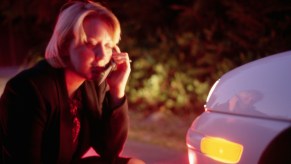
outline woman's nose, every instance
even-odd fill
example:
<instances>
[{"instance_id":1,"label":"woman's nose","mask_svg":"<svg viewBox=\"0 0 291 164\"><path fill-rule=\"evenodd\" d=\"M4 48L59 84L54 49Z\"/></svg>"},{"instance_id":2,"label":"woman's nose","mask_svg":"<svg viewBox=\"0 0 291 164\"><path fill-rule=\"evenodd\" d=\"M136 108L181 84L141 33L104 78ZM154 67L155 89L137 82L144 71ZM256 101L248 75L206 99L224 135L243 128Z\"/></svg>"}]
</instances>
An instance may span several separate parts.
<instances>
[{"instance_id":1,"label":"woman's nose","mask_svg":"<svg viewBox=\"0 0 291 164\"><path fill-rule=\"evenodd\" d=\"M105 66L109 61L108 60L110 59L107 59L108 54L107 53L105 48L101 46L97 46L99 47L96 47L94 51L95 59L94 59L96 64L101 67Z\"/></svg>"},{"instance_id":2,"label":"woman's nose","mask_svg":"<svg viewBox=\"0 0 291 164\"><path fill-rule=\"evenodd\" d=\"M101 60L105 58L106 54L104 47L100 46L96 47L94 51L95 57L97 60Z\"/></svg>"}]
</instances>

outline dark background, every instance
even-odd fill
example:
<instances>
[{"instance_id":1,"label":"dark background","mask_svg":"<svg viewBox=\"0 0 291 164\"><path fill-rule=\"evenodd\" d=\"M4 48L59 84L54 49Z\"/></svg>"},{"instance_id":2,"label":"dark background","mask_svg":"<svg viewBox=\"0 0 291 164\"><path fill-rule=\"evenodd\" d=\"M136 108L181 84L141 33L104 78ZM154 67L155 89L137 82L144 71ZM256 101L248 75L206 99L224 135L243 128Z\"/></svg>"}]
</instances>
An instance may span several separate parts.
<instances>
[{"instance_id":1,"label":"dark background","mask_svg":"<svg viewBox=\"0 0 291 164\"><path fill-rule=\"evenodd\" d=\"M226 0L115 0L106 1L98 1L111 9L120 20L122 27L122 38L120 44L121 49L128 52L132 60L132 72L127 91L131 107L138 111L146 113L152 113L157 111L170 112L176 115L186 115L203 111L203 105L211 85L223 74L236 67L259 58L291 49L291 3L287 0L246 0L242 1ZM22 66L26 67L30 66L42 57L47 43L51 35L56 18L62 5L68 1L65 0L0 0L0 66Z\"/></svg>"}]
</instances>

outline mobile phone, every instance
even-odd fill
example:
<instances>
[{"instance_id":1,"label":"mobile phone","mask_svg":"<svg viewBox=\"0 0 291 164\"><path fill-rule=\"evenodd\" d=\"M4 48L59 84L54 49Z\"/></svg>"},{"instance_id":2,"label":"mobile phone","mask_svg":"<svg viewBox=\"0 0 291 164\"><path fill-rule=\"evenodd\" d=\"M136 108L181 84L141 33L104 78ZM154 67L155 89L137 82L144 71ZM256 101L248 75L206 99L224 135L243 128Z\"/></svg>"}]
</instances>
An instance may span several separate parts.
<instances>
[{"instance_id":1,"label":"mobile phone","mask_svg":"<svg viewBox=\"0 0 291 164\"><path fill-rule=\"evenodd\" d=\"M116 70L116 63L112 60L111 60L106 67L106 68L102 73L101 71L100 77L98 82L98 86L99 85L104 82L104 81L112 71Z\"/></svg>"}]
</instances>

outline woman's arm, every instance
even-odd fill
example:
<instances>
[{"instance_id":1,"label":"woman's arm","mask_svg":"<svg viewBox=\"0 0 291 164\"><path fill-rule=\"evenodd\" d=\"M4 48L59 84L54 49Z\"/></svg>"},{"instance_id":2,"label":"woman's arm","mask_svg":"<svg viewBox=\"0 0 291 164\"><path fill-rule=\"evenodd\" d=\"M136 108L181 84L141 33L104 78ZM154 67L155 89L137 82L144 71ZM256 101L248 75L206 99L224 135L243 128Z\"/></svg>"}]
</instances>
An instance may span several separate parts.
<instances>
[{"instance_id":1,"label":"woman's arm","mask_svg":"<svg viewBox=\"0 0 291 164\"><path fill-rule=\"evenodd\" d=\"M110 95L108 92L103 103L103 110L101 118L101 132L98 138L102 140L98 141L99 145L96 149L102 158L103 158L112 162L116 157L118 157L123 148L125 142L127 137L129 123L128 112L128 107L126 98L123 99L122 103L118 106L113 105L110 100ZM112 109L112 105L116 107ZM101 138L100 135L101 135L103 136Z\"/></svg>"}]
</instances>

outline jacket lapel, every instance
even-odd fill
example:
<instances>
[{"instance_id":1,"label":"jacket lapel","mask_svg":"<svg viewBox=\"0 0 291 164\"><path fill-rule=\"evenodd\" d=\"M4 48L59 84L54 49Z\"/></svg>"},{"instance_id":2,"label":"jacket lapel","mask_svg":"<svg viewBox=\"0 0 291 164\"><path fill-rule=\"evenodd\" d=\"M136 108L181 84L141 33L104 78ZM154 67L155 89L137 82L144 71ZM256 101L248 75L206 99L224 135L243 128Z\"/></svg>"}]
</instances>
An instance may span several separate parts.
<instances>
[{"instance_id":1,"label":"jacket lapel","mask_svg":"<svg viewBox=\"0 0 291 164\"><path fill-rule=\"evenodd\" d=\"M84 95L83 95L85 99L84 104L86 106L86 110L90 110L88 112L94 115L95 118L100 118L102 113L102 104L100 98L99 91L95 91L97 90L95 89L100 90L100 88L95 88L95 86L93 82L91 81L86 81L84 84L83 88L82 88L84 92L83 91Z\"/></svg>"},{"instance_id":2,"label":"jacket lapel","mask_svg":"<svg viewBox=\"0 0 291 164\"><path fill-rule=\"evenodd\" d=\"M69 100L66 88L64 76L64 71L60 71L62 72L59 79L60 80L58 84L58 92L60 92L56 95L59 95L58 100L59 98L60 116L60 133L59 131L60 136L59 141L60 141L59 146L59 154L58 163L62 164L69 163L70 163L71 160L73 155L72 134L72 130L73 126L72 121L70 121L69 101Z\"/></svg>"}]
</instances>

